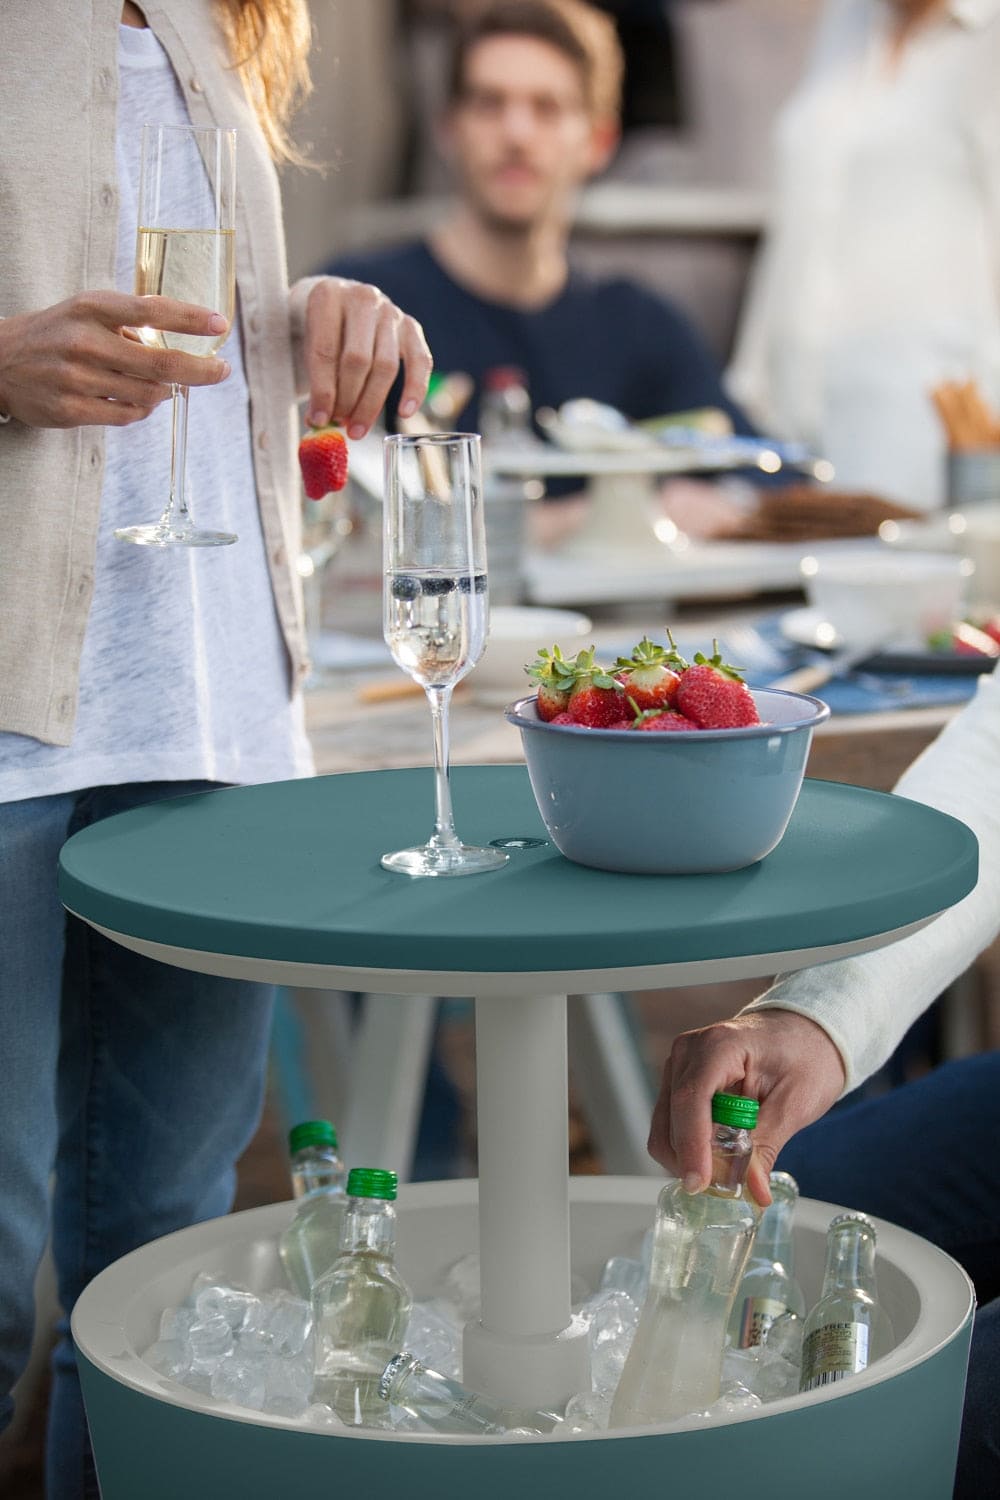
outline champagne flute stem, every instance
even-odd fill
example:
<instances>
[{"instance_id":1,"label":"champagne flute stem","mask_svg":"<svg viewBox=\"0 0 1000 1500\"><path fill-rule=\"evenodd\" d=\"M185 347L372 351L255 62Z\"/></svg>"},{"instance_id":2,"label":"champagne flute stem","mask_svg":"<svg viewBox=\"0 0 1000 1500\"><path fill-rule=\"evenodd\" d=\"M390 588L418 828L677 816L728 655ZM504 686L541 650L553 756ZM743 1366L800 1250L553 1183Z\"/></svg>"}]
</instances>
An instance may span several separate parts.
<instances>
[{"instance_id":1,"label":"champagne flute stem","mask_svg":"<svg viewBox=\"0 0 1000 1500\"><path fill-rule=\"evenodd\" d=\"M449 778L449 727L448 718L452 689L450 685L444 687L429 686L425 689L431 710L434 746L435 782L435 802L436 806L435 831L429 843L438 848L458 849L461 845L454 828Z\"/></svg>"},{"instance_id":2,"label":"champagne flute stem","mask_svg":"<svg viewBox=\"0 0 1000 1500\"><path fill-rule=\"evenodd\" d=\"M176 529L182 531L190 528L191 521L186 492L186 458L188 427L188 410L189 388L185 385L173 384L172 390L171 464L169 498L161 523L166 530Z\"/></svg>"}]
</instances>

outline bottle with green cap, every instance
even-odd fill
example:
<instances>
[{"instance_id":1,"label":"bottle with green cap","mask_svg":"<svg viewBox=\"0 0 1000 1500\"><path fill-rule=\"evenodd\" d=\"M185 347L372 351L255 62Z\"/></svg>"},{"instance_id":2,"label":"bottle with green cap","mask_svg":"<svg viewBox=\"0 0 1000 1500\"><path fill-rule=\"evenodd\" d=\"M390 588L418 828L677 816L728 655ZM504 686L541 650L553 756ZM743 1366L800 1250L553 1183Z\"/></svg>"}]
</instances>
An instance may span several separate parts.
<instances>
[{"instance_id":1,"label":"bottle with green cap","mask_svg":"<svg viewBox=\"0 0 1000 1500\"><path fill-rule=\"evenodd\" d=\"M745 1188L758 1109L758 1102L735 1095L716 1093L712 1100L712 1169L706 1190L689 1194L678 1180L667 1183L658 1200L648 1294L612 1405L610 1419L611 1426L647 1425L667 1422L708 1406L719 1398L726 1331L732 1308L754 1241L760 1211Z\"/></svg>"},{"instance_id":2,"label":"bottle with green cap","mask_svg":"<svg viewBox=\"0 0 1000 1500\"><path fill-rule=\"evenodd\" d=\"M315 1281L330 1268L339 1253L343 1222L346 1169L338 1153L337 1133L329 1121L318 1120L300 1123L292 1128L289 1137L293 1192L298 1204L295 1217L279 1238L279 1253L287 1276L294 1290L306 1300L310 1299Z\"/></svg>"},{"instance_id":3,"label":"bottle with green cap","mask_svg":"<svg viewBox=\"0 0 1000 1500\"><path fill-rule=\"evenodd\" d=\"M763 1344L773 1323L789 1312L801 1320L805 1314L804 1296L793 1271L793 1217L799 1193L795 1179L786 1172L772 1171L769 1179L772 1201L760 1220L752 1252L735 1301L729 1329L730 1342L737 1347L747 1348Z\"/></svg>"},{"instance_id":4,"label":"bottle with green cap","mask_svg":"<svg viewBox=\"0 0 1000 1500\"><path fill-rule=\"evenodd\" d=\"M312 1295L316 1346L314 1401L327 1402L346 1425L388 1426L389 1409L379 1394L379 1381L388 1362L403 1345L412 1303L411 1295L394 1265L397 1179L393 1171L356 1167L349 1174L340 1253L329 1270L315 1284Z\"/></svg>"},{"instance_id":5,"label":"bottle with green cap","mask_svg":"<svg viewBox=\"0 0 1000 1500\"><path fill-rule=\"evenodd\" d=\"M808 1391L824 1387L859 1373L892 1349L895 1340L889 1319L878 1299L875 1264L876 1230L871 1220L862 1213L845 1213L834 1218L828 1227L824 1279L820 1299L809 1313L804 1326L800 1391Z\"/></svg>"}]
</instances>

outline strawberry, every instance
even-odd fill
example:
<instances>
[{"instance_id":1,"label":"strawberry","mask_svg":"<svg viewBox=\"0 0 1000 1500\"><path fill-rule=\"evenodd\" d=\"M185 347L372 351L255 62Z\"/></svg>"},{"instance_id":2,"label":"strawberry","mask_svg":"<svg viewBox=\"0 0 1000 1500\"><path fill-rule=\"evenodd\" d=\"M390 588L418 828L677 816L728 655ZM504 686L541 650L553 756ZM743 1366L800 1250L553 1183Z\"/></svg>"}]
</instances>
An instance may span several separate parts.
<instances>
[{"instance_id":1,"label":"strawberry","mask_svg":"<svg viewBox=\"0 0 1000 1500\"><path fill-rule=\"evenodd\" d=\"M594 648L579 652L574 664L575 680L568 700L567 711L575 723L594 728L605 728L622 720L627 710L624 693L615 678L594 662Z\"/></svg>"},{"instance_id":2,"label":"strawberry","mask_svg":"<svg viewBox=\"0 0 1000 1500\"><path fill-rule=\"evenodd\" d=\"M700 652L696 653L693 664L683 670L674 705L700 728L733 728L760 723L753 697L738 670L722 662L717 641L713 641L714 653L710 659Z\"/></svg>"},{"instance_id":3,"label":"strawberry","mask_svg":"<svg viewBox=\"0 0 1000 1500\"><path fill-rule=\"evenodd\" d=\"M994 614L981 621L979 627L1000 646L1000 614Z\"/></svg>"},{"instance_id":4,"label":"strawberry","mask_svg":"<svg viewBox=\"0 0 1000 1500\"><path fill-rule=\"evenodd\" d=\"M571 690L576 679L575 665L565 659L559 646L554 644L551 653L545 648L541 648L534 663L525 666L525 670L537 686L536 706L539 718L548 723L566 710Z\"/></svg>"},{"instance_id":5,"label":"strawberry","mask_svg":"<svg viewBox=\"0 0 1000 1500\"><path fill-rule=\"evenodd\" d=\"M618 657L615 675L637 710L662 709L673 704L680 681L680 674L677 668L686 666L674 649L670 652L645 637L633 650L630 658Z\"/></svg>"},{"instance_id":6,"label":"strawberry","mask_svg":"<svg viewBox=\"0 0 1000 1500\"><path fill-rule=\"evenodd\" d=\"M959 655L970 656L981 656L988 659L1000 658L1000 644L990 633L973 625L965 620L952 625L950 636L950 644L952 651Z\"/></svg>"},{"instance_id":7,"label":"strawberry","mask_svg":"<svg viewBox=\"0 0 1000 1500\"><path fill-rule=\"evenodd\" d=\"M320 500L328 493L343 490L348 474L347 444L343 434L336 426L328 425L323 427L308 429L298 445L298 458L306 495L313 500Z\"/></svg>"},{"instance_id":8,"label":"strawberry","mask_svg":"<svg viewBox=\"0 0 1000 1500\"><path fill-rule=\"evenodd\" d=\"M636 718L632 727L638 731L659 732L697 731L699 727L696 723L675 710L668 709L659 711L645 711Z\"/></svg>"}]
</instances>

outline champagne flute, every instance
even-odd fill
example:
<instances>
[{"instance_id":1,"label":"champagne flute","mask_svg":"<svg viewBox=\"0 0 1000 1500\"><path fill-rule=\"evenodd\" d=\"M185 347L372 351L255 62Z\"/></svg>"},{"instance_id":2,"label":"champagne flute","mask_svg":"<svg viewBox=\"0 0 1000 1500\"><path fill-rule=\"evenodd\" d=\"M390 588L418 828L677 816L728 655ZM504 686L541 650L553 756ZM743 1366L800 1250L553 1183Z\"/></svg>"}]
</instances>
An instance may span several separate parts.
<instances>
[{"instance_id":1,"label":"champagne flute","mask_svg":"<svg viewBox=\"0 0 1000 1500\"><path fill-rule=\"evenodd\" d=\"M210 357L227 339L235 313L235 130L152 124L143 125L140 175L135 287L137 296L162 295L209 308L225 316L228 327L219 335L191 335L143 327L135 331L147 346ZM168 502L158 521L115 530L117 539L150 546L218 546L236 542L236 534L196 528L191 514L186 485L186 463L189 387L172 385L171 469Z\"/></svg>"},{"instance_id":2,"label":"champagne flute","mask_svg":"<svg viewBox=\"0 0 1000 1500\"><path fill-rule=\"evenodd\" d=\"M499 849L468 846L460 842L454 827L449 784L448 712L453 688L478 662L487 640L488 600L480 444L479 435L442 433L413 436L389 436L385 441L383 628L385 639L397 664L425 689L431 710L434 744L436 814L434 831L426 844L383 855L381 862L386 869L414 876L457 876L483 872L503 866L509 857Z\"/></svg>"}]
</instances>

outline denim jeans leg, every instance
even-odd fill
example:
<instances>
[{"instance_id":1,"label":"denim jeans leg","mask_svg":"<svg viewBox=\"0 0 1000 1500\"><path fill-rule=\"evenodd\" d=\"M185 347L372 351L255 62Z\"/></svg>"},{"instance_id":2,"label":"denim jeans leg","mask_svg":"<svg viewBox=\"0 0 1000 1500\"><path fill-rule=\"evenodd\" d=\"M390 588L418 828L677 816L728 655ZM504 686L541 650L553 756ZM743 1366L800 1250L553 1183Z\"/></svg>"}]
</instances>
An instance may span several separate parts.
<instances>
[{"instance_id":1,"label":"denim jeans leg","mask_svg":"<svg viewBox=\"0 0 1000 1500\"><path fill-rule=\"evenodd\" d=\"M1000 1420L998 1416L998 1392L1000 1388L1000 1297L977 1310L974 1326L955 1488L953 1500L982 1500L986 1497L1000 1495Z\"/></svg>"},{"instance_id":2,"label":"denim jeans leg","mask_svg":"<svg viewBox=\"0 0 1000 1500\"><path fill-rule=\"evenodd\" d=\"M59 1037L59 1014L65 916L55 890L54 869L74 804L73 795L31 799L0 805L0 1143L0 1431L8 1424L14 1407L9 1392L29 1359L34 1319L33 1289L36 1270L47 1240L49 1219L49 1181L56 1152L57 1126L55 1084Z\"/></svg>"},{"instance_id":3,"label":"denim jeans leg","mask_svg":"<svg viewBox=\"0 0 1000 1500\"><path fill-rule=\"evenodd\" d=\"M58 1094L60 1129L53 1214L53 1244L62 1306L67 1316L87 1282L111 1262L151 1239L230 1210L235 1186L235 1164L253 1136L261 1111L273 1001L273 987L188 972L129 952L73 918L68 919ZM78 1375L67 1321L55 1354L47 1476L49 1500L95 1500L98 1493L86 1432ZM196 788L178 783L94 790L81 799L75 827L93 822L127 807Z\"/></svg>"},{"instance_id":4,"label":"denim jeans leg","mask_svg":"<svg viewBox=\"0 0 1000 1500\"><path fill-rule=\"evenodd\" d=\"M1000 1404L997 1399L1000 1364L1000 1158L989 1133L1000 1088L1000 1052L994 1050L945 1064L920 1080L839 1111L801 1131L782 1151L777 1165L795 1175L804 1194L873 1213L925 1237L958 1259L975 1283L980 1304L975 1320L955 1494L965 1500L1000 1494Z\"/></svg>"}]
</instances>

